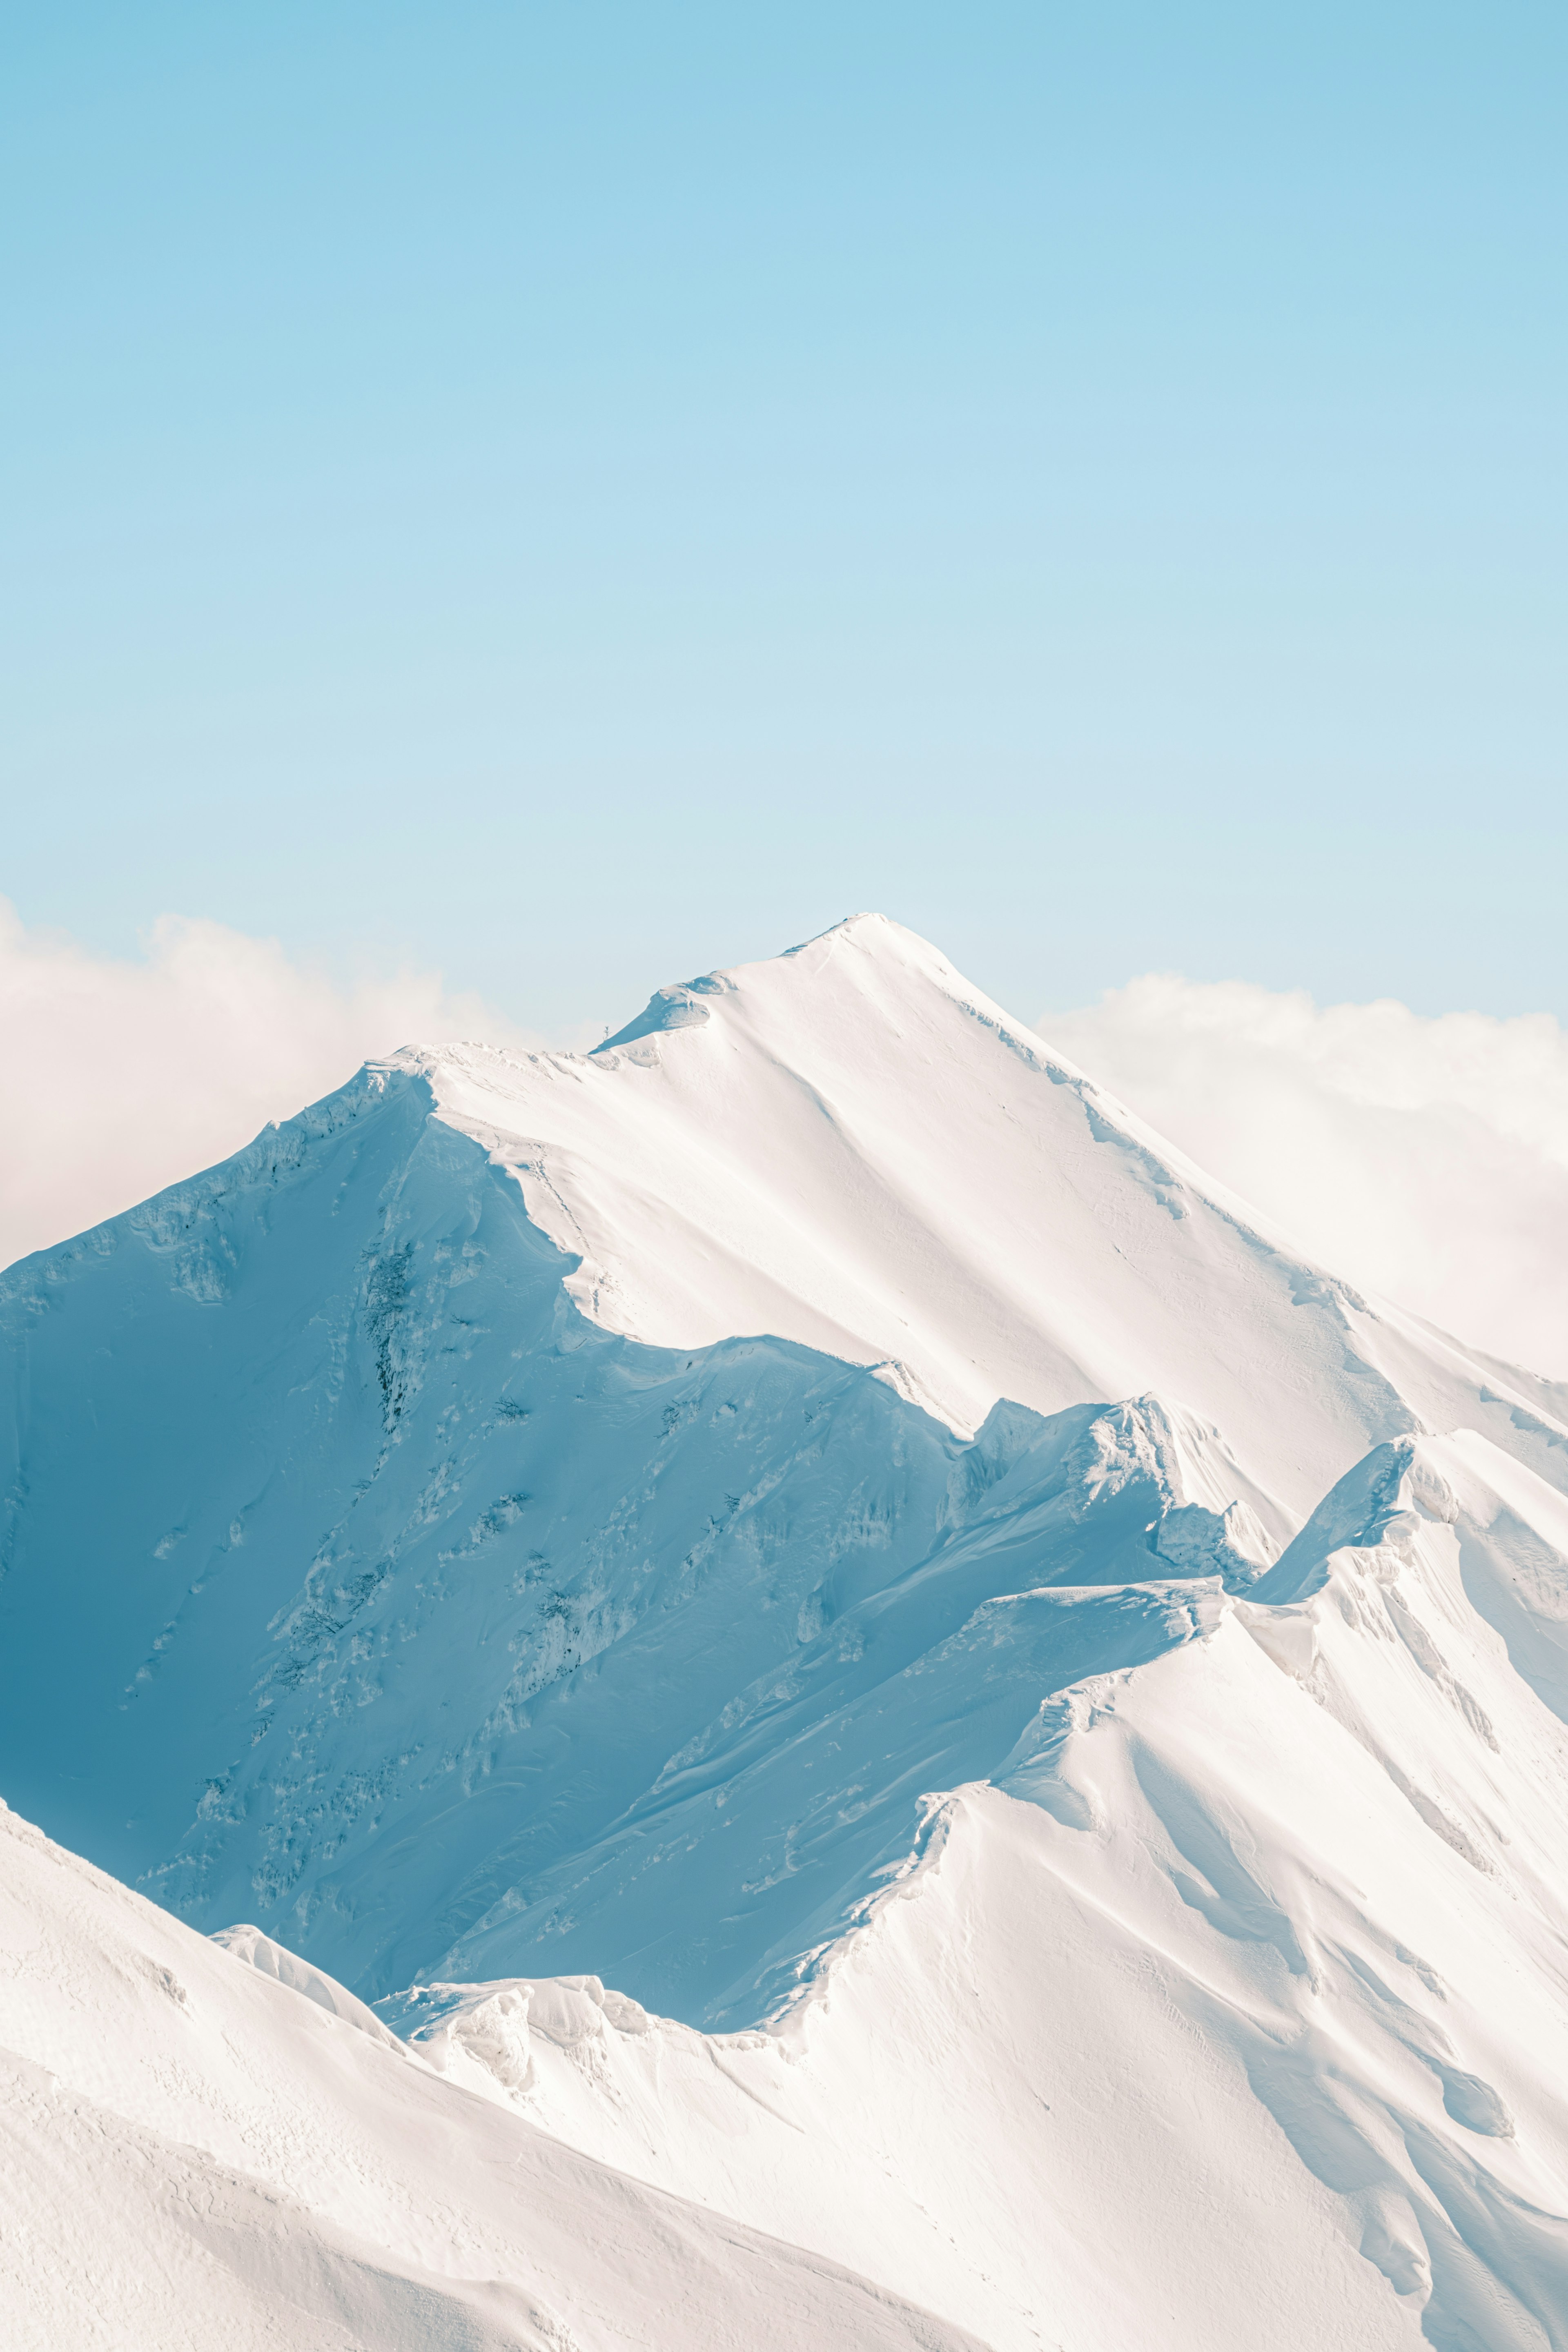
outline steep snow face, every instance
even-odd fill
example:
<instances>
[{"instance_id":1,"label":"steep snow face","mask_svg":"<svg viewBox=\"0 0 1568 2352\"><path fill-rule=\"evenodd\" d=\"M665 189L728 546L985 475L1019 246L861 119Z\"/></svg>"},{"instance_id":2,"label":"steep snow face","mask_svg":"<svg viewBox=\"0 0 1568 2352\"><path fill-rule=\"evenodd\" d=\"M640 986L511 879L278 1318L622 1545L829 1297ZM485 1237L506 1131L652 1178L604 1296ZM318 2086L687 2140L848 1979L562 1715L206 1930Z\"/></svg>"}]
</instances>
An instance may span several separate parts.
<instances>
[{"instance_id":1,"label":"steep snow face","mask_svg":"<svg viewBox=\"0 0 1568 2352\"><path fill-rule=\"evenodd\" d=\"M1568 2341L1568 2007L1563 1997L1568 1733L1525 1685L1467 1594L1466 1555L1484 1530L1489 1571L1528 1597L1552 1544L1561 1498L1470 1433L1384 1447L1351 1473L1274 1570L1230 1595L1217 1578L1189 1589L1190 1623L1150 1658L1044 1699L992 1780L928 1801L913 1853L770 2031L713 2037L664 2021L592 1977L428 1987L382 2005L409 2047L350 1994L251 1927L205 1941L0 1811L1 2325L21 2347L322 2344L476 2347L849 2344L1252 2352L1260 2342L1345 2352L1433 2345L1528 2352Z\"/></svg>"},{"instance_id":2,"label":"steep snow face","mask_svg":"<svg viewBox=\"0 0 1568 2352\"><path fill-rule=\"evenodd\" d=\"M514 1187L405 1085L369 1081L290 1156L272 1147L160 1220L151 1250L133 1226L73 1262L32 1323L25 1500L6 1588L4 1743L13 1794L206 1926L248 1914L364 1989L381 1990L425 1969L599 1967L677 2014L752 2019L908 1845L921 1790L988 1772L1010 1748L1040 1685L1151 1654L1190 1624L1184 1579L1255 1576L1276 1549L1218 1436L1156 1402L1041 1417L1000 1407L967 1444L869 1374L779 1340L734 1340L689 1355L636 1346L586 1323L561 1289L561 1258L529 1223ZM97 1478L80 1476L80 1393L68 1370L96 1362ZM1046 1582L1105 1590L1013 1606L1004 1597Z\"/></svg>"},{"instance_id":3,"label":"steep snow face","mask_svg":"<svg viewBox=\"0 0 1568 2352\"><path fill-rule=\"evenodd\" d=\"M1129 1672L1090 1678L1046 1704L993 1780L932 1801L912 1861L772 2032L712 2040L650 2017L591 1979L430 1987L386 2007L437 2066L604 2160L889 2279L1000 2347L1341 2347L1558 2346L1568 2340L1568 2026L1561 1962L1568 1924L1568 1734L1521 1681L1466 1594L1466 1557L1485 1518L1496 1563L1541 1556L1525 1512L1562 1510L1551 1489L1517 1490L1516 1465L1470 1437L1384 1448L1336 1496L1324 1538L1277 1571L1291 1600L1215 1593L1190 1636ZM1497 1487L1516 1490L1511 1526L1498 1532Z\"/></svg>"},{"instance_id":4,"label":"steep snow face","mask_svg":"<svg viewBox=\"0 0 1568 2352\"><path fill-rule=\"evenodd\" d=\"M1156 1656L1268 1566L1332 1477L1422 1418L1486 1428L1539 1478L1568 1463L1552 1400L1305 1268L896 926L861 919L788 958L671 994L609 1051L585 1061L462 1050L382 1066L219 1169L10 1274L1 1297L14 1396L6 1578L0 1595L0 1769L17 1804L204 1927L247 1916L369 1995L424 1975L595 1972L677 2017L752 2022L907 1853L922 1793L997 1772L1043 1694Z\"/></svg>"},{"instance_id":5,"label":"steep snow face","mask_svg":"<svg viewBox=\"0 0 1568 2352\"><path fill-rule=\"evenodd\" d=\"M305 2346L321 2352L718 2352L740 2345L863 2345L881 2352L960 2352L974 2339L824 2259L628 2179L440 2076L333 1987L253 1937L220 1949L0 1811L0 2334L15 2352L259 2352Z\"/></svg>"}]
</instances>

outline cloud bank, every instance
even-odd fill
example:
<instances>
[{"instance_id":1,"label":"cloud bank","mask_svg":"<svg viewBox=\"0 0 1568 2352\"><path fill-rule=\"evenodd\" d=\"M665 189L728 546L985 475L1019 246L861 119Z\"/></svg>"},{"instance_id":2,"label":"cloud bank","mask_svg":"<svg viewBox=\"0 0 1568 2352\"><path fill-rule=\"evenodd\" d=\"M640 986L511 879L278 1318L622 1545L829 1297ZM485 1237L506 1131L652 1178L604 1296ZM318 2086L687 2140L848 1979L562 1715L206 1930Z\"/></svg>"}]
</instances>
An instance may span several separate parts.
<instances>
[{"instance_id":1,"label":"cloud bank","mask_svg":"<svg viewBox=\"0 0 1568 2352\"><path fill-rule=\"evenodd\" d=\"M1243 982L1204 984L1153 974L1107 994L1096 1007L1041 1020L1041 1032L1211 1171L1295 1235L1311 1255L1361 1286L1379 1290L1480 1348L1556 1379L1568 1378L1568 1033L1546 1013L1501 1020L1470 1013L1423 1018L1394 1001L1320 1007L1304 992L1278 994Z\"/></svg>"},{"instance_id":2,"label":"cloud bank","mask_svg":"<svg viewBox=\"0 0 1568 2352\"><path fill-rule=\"evenodd\" d=\"M0 1265L79 1232L242 1147L270 1119L282 1119L347 1079L364 1059L408 1042L478 1036L527 1044L473 997L447 995L436 973L410 971L346 988L289 959L277 942L247 936L212 922L163 917L153 928L142 961L96 957L59 935L27 929L0 900L0 1090L7 1147L0 1154Z\"/></svg>"}]
</instances>

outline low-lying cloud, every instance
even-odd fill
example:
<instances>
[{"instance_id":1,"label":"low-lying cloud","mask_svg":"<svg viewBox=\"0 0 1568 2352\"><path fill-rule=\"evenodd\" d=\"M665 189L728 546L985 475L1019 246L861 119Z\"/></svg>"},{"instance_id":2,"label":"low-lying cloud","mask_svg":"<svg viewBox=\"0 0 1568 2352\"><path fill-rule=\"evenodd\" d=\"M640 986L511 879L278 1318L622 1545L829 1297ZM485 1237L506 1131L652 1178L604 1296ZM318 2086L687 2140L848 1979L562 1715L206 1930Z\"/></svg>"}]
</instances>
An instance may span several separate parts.
<instances>
[{"instance_id":1,"label":"low-lying cloud","mask_svg":"<svg viewBox=\"0 0 1568 2352\"><path fill-rule=\"evenodd\" d=\"M1568 1378L1568 1033L1547 1013L1502 1020L1470 1013L1423 1018L1394 1001L1320 1007L1304 992L1275 993L1244 982L1204 984L1152 974L1109 993L1093 1008L1041 1020L1041 1032L1209 1171L1294 1234L1310 1255L1361 1286L1379 1290L1479 1347L1554 1378Z\"/></svg>"},{"instance_id":2,"label":"low-lying cloud","mask_svg":"<svg viewBox=\"0 0 1568 2352\"><path fill-rule=\"evenodd\" d=\"M4 1101L6 1148L0 1157L0 1265L79 1232L242 1147L270 1119L282 1119L346 1080L363 1060L408 1042L478 1036L518 1041L477 998L447 995L437 973L407 971L347 987L290 959L278 944L206 921L161 918L140 960L97 957L60 935L26 929L0 900L0 1101Z\"/></svg>"}]
</instances>

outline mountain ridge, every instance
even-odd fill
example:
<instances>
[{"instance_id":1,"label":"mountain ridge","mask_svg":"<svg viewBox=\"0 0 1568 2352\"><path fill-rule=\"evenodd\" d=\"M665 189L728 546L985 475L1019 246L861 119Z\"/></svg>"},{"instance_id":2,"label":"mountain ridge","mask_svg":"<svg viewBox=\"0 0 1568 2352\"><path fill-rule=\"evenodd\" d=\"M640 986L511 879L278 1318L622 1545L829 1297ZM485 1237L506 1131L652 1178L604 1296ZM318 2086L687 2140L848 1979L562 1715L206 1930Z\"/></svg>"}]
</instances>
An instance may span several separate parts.
<instances>
[{"instance_id":1,"label":"mountain ridge","mask_svg":"<svg viewBox=\"0 0 1568 2352\"><path fill-rule=\"evenodd\" d=\"M647 1945L626 1932L626 1874L672 1802L667 1765L781 1675L847 1694L868 1738L883 1683L1005 1592L1074 1578L1104 1585L1212 1575L1238 1590L1290 1542L1325 1490L1373 1446L1467 1420L1561 1477L1568 1440L1516 1390L1280 1248L963 982L934 950L882 919L859 918L772 962L708 978L702 1015L578 1057L463 1046L392 1055L230 1160L0 1278L14 1400L4 1624L13 1792L103 1861L216 1925L246 1912L368 1990L435 1968L516 1966L543 1943L676 2013L731 2017L778 1995L797 1951L832 1934L897 1845L917 1791L894 1776L870 1807L882 1843L847 1829L811 1901L796 1866L776 1784L752 1824L755 1868L722 1868L730 1921L707 1963L656 1958L684 1946L679 1906ZM1082 1375L1062 1338L1102 1296L1112 1325L1121 1396ZM434 1877L390 1913L378 1841L392 1832ZM1013 1741L992 1745L924 1754L930 1780L984 1775ZM655 1665L676 1681L640 1746L636 1685ZM84 1395L99 1423L95 1475L82 1478L78 1415ZM121 1780L152 1797L116 1823L100 1793ZM53 1633L68 1593L88 1630L64 1653ZM934 1394L963 1356L967 1404ZM106 1527L124 1564L106 1583L97 1558ZM835 1643L872 1643L841 1669Z\"/></svg>"},{"instance_id":2,"label":"mountain ridge","mask_svg":"<svg viewBox=\"0 0 1568 2352\"><path fill-rule=\"evenodd\" d=\"M0 1277L6 1550L0 1596L0 1784L24 1811L222 1940L221 1951L96 1873L73 1925L51 1905L81 1865L0 1821L0 2006L19 2054L68 2084L65 2107L29 2088L16 2159L115 2224L90 2146L111 2141L164 2205L197 2199L223 2216L201 2293L259 2344L278 2302L381 2344L720 2347L727 2263L759 2313L772 2263L789 2327L841 2341L1254 2352L1259 2336L1308 2352L1568 2352L1568 1423L1560 1396L1313 1266L898 926L859 918L785 956L668 991L591 1056L405 1048L224 1163ZM451 2215L407 2131L413 2113L468 2182L473 2217ZM568 2180L597 2263L626 2198L633 2265L573 2269ZM521 2233L485 2183L521 2168L545 2201ZM191 2168L171 2131L255 2177L243 2194ZM229 2065L278 2070L277 2113L238 2098ZM123 2029L124 2050L94 2049L83 1985ZM311 2133L340 2150L363 2197L320 2169Z\"/></svg>"}]
</instances>

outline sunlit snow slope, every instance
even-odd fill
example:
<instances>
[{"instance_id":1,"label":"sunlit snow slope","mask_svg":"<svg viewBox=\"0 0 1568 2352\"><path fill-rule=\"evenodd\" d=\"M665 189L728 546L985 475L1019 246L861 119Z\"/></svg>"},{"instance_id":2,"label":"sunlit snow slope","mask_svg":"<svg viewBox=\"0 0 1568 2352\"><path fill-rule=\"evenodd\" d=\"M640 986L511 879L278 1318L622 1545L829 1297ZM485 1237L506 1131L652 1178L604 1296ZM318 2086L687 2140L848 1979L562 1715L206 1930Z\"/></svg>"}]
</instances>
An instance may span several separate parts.
<instances>
[{"instance_id":1,"label":"sunlit snow slope","mask_svg":"<svg viewBox=\"0 0 1568 2352\"><path fill-rule=\"evenodd\" d=\"M1197 1636L1131 1673L1091 1679L1043 1707L991 1786L969 1786L934 1805L912 1864L773 2032L714 2042L556 1981L426 1990L394 2007L438 2064L587 2151L877 2274L1002 2347L1324 2347L1558 2346L1568 2340L1568 2021L1563 1982L1568 1739L1463 1598L1464 1559L1512 1475L1484 1444L1403 1442L1353 1475L1266 1602L1210 1593ZM1533 1502L1562 1540L1562 1503L1543 1489Z\"/></svg>"},{"instance_id":2,"label":"sunlit snow slope","mask_svg":"<svg viewBox=\"0 0 1568 2352\"><path fill-rule=\"evenodd\" d=\"M1365 1443L1474 1403L1486 1370L1385 1305L1370 1309L970 984L933 948L886 919L865 915L774 961L662 992L639 1018L587 1059L466 1047L398 1056L393 1066L425 1075L442 1115L516 1175L534 1223L581 1262L565 1286L604 1328L676 1349L765 1331L881 1370L960 1433L971 1433L1002 1396L1047 1414L1090 1398L1117 1400L1154 1389L1218 1425L1287 1512L1306 1510Z\"/></svg>"},{"instance_id":3,"label":"sunlit snow slope","mask_svg":"<svg viewBox=\"0 0 1568 2352\"><path fill-rule=\"evenodd\" d=\"M861 917L782 959L676 989L588 1059L463 1047L399 1054L226 1164L0 1280L15 1434L0 1607L0 1783L18 1810L205 1929L257 1922L224 1962L288 1945L383 2007L458 2089L648 2183L811 2252L998 2346L1568 2346L1568 1395L1481 1357L1313 1266L898 926Z\"/></svg>"},{"instance_id":4,"label":"sunlit snow slope","mask_svg":"<svg viewBox=\"0 0 1568 2352\"><path fill-rule=\"evenodd\" d=\"M0 2326L15 2352L744 2352L747 2347L866 2346L882 2352L961 2352L973 2339L825 2260L631 2181L433 2073L344 1993L251 1936L231 1954L56 1847L14 1815L0 1813Z\"/></svg>"}]
</instances>

